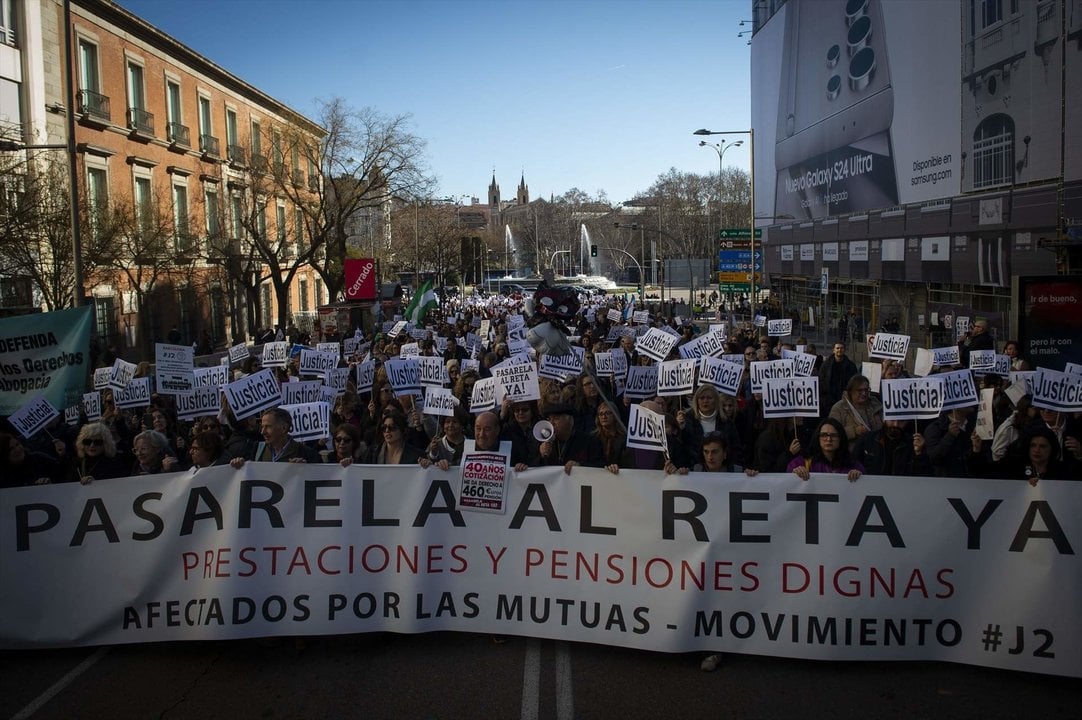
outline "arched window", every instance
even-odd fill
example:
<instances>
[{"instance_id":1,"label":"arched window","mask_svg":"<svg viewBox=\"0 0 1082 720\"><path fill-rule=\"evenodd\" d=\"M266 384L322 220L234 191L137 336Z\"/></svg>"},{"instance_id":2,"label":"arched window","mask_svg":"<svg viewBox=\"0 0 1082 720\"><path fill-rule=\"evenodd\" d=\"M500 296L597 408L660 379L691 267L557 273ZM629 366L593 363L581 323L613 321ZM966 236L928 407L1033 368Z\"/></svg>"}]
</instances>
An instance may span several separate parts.
<instances>
[{"instance_id":1,"label":"arched window","mask_svg":"<svg viewBox=\"0 0 1082 720\"><path fill-rule=\"evenodd\" d=\"M995 114L986 118L976 127L973 137L973 167L974 189L980 189L1005 185L1014 181L1014 120L1007 114Z\"/></svg>"}]
</instances>

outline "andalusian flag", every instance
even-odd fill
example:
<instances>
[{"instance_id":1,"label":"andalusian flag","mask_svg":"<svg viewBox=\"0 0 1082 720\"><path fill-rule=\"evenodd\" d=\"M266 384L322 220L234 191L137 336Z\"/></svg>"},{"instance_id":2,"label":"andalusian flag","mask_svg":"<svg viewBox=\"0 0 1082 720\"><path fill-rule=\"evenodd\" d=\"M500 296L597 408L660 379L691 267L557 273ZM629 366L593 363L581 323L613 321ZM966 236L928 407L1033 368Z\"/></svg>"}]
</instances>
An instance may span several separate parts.
<instances>
[{"instance_id":1,"label":"andalusian flag","mask_svg":"<svg viewBox=\"0 0 1082 720\"><path fill-rule=\"evenodd\" d=\"M417 326L430 310L438 305L438 300L432 288L432 281L428 280L422 286L413 296L405 311L405 319Z\"/></svg>"}]
</instances>

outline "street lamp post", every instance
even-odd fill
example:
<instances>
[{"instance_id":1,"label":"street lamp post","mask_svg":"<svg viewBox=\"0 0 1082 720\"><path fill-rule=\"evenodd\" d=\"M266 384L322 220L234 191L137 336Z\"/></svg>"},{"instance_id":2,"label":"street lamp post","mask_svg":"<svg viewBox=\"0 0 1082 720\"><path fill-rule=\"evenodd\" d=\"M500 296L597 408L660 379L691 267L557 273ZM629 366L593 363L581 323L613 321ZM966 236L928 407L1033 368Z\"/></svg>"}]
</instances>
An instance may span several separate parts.
<instances>
[{"instance_id":1,"label":"street lamp post","mask_svg":"<svg viewBox=\"0 0 1082 720\"><path fill-rule=\"evenodd\" d=\"M618 221L613 223L616 228L624 227L632 231L636 229L640 229L640 256L642 261L639 265L640 273L640 300L645 303L645 286L646 280L644 272L645 262L646 264L644 234L645 226L638 223L633 223L629 225L620 223Z\"/></svg>"},{"instance_id":2,"label":"street lamp post","mask_svg":"<svg viewBox=\"0 0 1082 720\"><path fill-rule=\"evenodd\" d=\"M754 127L747 130L735 131L711 131L707 129L698 129L692 134L702 136L739 134L749 136L750 168L749 176L750 182L750 247L752 262L749 277L750 314L754 323L756 304L755 277L754 263L755 253L755 201L754 197L755 183Z\"/></svg>"},{"instance_id":3,"label":"street lamp post","mask_svg":"<svg viewBox=\"0 0 1082 720\"><path fill-rule=\"evenodd\" d=\"M733 147L742 146L744 140L739 140L726 145L723 138L720 143L709 143L705 141L699 141L699 147L709 147L715 151L719 157L719 197L718 201L719 215L719 229L724 226L724 220L723 216L724 210L721 199L722 193L722 176L724 169L723 159L725 152Z\"/></svg>"}]
</instances>

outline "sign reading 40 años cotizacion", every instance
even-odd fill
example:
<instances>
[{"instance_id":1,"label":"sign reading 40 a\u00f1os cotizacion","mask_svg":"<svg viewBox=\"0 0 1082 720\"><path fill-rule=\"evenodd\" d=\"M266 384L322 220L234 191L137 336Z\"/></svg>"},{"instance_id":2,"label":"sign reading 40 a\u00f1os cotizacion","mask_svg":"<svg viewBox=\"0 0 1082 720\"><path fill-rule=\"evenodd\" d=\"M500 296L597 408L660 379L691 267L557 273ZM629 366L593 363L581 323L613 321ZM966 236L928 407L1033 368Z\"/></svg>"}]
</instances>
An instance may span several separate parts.
<instances>
[{"instance_id":1,"label":"sign reading 40 a\u00f1os cotizacion","mask_svg":"<svg viewBox=\"0 0 1082 720\"><path fill-rule=\"evenodd\" d=\"M0 415L5 416L14 413L36 394L40 393L54 408L65 408L79 403L85 390L89 361L89 341L92 319L91 307L79 308L0 319Z\"/></svg>"}]
</instances>

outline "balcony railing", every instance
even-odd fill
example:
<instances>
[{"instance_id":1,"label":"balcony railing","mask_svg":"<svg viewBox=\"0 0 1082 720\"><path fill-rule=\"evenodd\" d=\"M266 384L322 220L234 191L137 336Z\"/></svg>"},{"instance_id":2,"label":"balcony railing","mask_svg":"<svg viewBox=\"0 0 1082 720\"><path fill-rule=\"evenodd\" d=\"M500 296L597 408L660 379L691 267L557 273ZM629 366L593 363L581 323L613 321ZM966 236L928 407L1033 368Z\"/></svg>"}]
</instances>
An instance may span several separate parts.
<instances>
[{"instance_id":1,"label":"balcony railing","mask_svg":"<svg viewBox=\"0 0 1082 720\"><path fill-rule=\"evenodd\" d=\"M269 165L268 157L258 154L253 154L251 158L251 167L253 172L258 173L265 173Z\"/></svg>"},{"instance_id":2,"label":"balcony railing","mask_svg":"<svg viewBox=\"0 0 1082 720\"><path fill-rule=\"evenodd\" d=\"M154 115L144 109L136 107L128 107L128 127L133 130L150 135L154 135Z\"/></svg>"},{"instance_id":3,"label":"balcony railing","mask_svg":"<svg viewBox=\"0 0 1082 720\"><path fill-rule=\"evenodd\" d=\"M110 101L109 97L93 91L87 90L80 90L78 93L78 113L107 122L111 122Z\"/></svg>"},{"instance_id":4,"label":"balcony railing","mask_svg":"<svg viewBox=\"0 0 1082 720\"><path fill-rule=\"evenodd\" d=\"M204 154L209 156L218 157L220 154L220 144L218 138L208 134L200 134L200 151Z\"/></svg>"},{"instance_id":5,"label":"balcony railing","mask_svg":"<svg viewBox=\"0 0 1082 720\"><path fill-rule=\"evenodd\" d=\"M293 169L292 174L292 182L295 187L303 187L304 183L304 172L300 169Z\"/></svg>"},{"instance_id":6,"label":"balcony railing","mask_svg":"<svg viewBox=\"0 0 1082 720\"><path fill-rule=\"evenodd\" d=\"M169 122L167 125L168 138L169 142L178 145L185 147L190 147L190 131L188 127L182 124L175 122Z\"/></svg>"},{"instance_id":7,"label":"balcony railing","mask_svg":"<svg viewBox=\"0 0 1082 720\"><path fill-rule=\"evenodd\" d=\"M308 189L312 192L318 192L320 188L320 179L318 174L312 173L308 176Z\"/></svg>"},{"instance_id":8,"label":"balcony railing","mask_svg":"<svg viewBox=\"0 0 1082 720\"><path fill-rule=\"evenodd\" d=\"M227 157L230 163L242 166L246 164L246 149L242 146L234 144L229 144L227 147Z\"/></svg>"}]
</instances>

